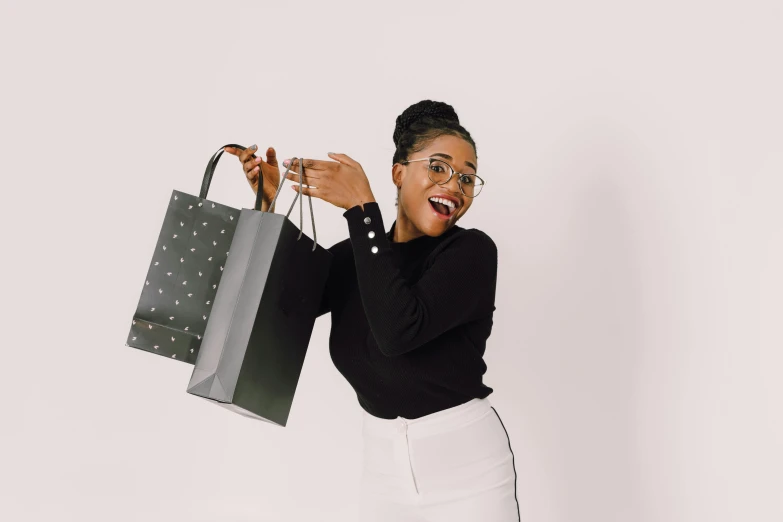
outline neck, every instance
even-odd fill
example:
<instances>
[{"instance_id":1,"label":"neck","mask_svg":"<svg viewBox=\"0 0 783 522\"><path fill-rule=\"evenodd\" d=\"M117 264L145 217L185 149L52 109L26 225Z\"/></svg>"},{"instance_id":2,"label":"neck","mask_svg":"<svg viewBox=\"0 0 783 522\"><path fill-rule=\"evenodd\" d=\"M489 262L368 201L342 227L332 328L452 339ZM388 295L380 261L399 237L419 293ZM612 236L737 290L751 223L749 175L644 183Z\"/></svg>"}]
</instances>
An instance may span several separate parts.
<instances>
[{"instance_id":1,"label":"neck","mask_svg":"<svg viewBox=\"0 0 783 522\"><path fill-rule=\"evenodd\" d=\"M418 230L406 216L401 206L398 206L398 211L396 223L394 228L393 239L394 242L401 243L407 242L422 236L425 234Z\"/></svg>"}]
</instances>

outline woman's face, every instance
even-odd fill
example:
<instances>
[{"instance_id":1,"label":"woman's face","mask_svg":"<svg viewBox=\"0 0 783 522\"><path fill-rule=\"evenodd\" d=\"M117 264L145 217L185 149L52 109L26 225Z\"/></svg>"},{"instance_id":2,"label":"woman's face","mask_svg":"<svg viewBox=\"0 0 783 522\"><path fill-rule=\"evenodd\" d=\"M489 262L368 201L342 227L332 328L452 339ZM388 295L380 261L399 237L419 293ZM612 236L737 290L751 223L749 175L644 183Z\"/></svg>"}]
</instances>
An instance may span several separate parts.
<instances>
[{"instance_id":1,"label":"woman's face","mask_svg":"<svg viewBox=\"0 0 783 522\"><path fill-rule=\"evenodd\" d=\"M432 157L442 160L452 166L456 172L446 184L438 185L428 177L428 161L417 161L405 165L395 164L393 168L393 180L400 189L399 201L402 217L406 218L415 229L428 236L439 236L455 224L470 208L473 198L465 196L460 189L458 182L459 173L477 173L477 160L473 146L467 141L457 136L445 135L435 139L424 149L411 155L408 160ZM441 198L451 201L453 207L432 201L432 198Z\"/></svg>"}]
</instances>

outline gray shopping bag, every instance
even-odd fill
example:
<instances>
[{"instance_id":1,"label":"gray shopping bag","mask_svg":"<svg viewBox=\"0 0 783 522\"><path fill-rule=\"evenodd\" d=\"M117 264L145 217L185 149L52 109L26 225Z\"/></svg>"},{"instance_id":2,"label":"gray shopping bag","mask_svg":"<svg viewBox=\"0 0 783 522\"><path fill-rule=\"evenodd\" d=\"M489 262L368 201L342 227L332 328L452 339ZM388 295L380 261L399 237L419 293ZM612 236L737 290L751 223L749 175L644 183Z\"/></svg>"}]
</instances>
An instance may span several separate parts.
<instances>
[{"instance_id":1,"label":"gray shopping bag","mask_svg":"<svg viewBox=\"0 0 783 522\"><path fill-rule=\"evenodd\" d=\"M297 195L286 216L242 208L231 247L231 256L227 259L206 327L187 392L249 417L285 426L289 415L293 399L332 260L331 253L316 243L311 198L310 205L314 239L310 239L302 231L302 197L300 200L300 225L299 229L287 218L296 202ZM285 180L283 176L272 204L277 200Z\"/></svg>"}]
</instances>

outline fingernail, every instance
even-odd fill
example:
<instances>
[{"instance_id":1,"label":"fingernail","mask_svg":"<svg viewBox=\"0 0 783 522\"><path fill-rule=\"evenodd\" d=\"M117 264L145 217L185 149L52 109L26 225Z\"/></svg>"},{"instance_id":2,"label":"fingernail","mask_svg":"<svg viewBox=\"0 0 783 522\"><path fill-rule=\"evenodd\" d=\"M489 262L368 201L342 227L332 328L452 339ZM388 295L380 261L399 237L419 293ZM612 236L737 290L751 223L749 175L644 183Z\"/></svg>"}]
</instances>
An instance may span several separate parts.
<instances>
[{"instance_id":1,"label":"fingernail","mask_svg":"<svg viewBox=\"0 0 783 522\"><path fill-rule=\"evenodd\" d=\"M254 150L258 147L256 146L258 145L254 144L250 146L249 149Z\"/></svg>"},{"instance_id":2,"label":"fingernail","mask_svg":"<svg viewBox=\"0 0 783 522\"><path fill-rule=\"evenodd\" d=\"M288 165L289 167L290 162L290 161L291 160L287 159L283 161L283 165L287 167Z\"/></svg>"}]
</instances>

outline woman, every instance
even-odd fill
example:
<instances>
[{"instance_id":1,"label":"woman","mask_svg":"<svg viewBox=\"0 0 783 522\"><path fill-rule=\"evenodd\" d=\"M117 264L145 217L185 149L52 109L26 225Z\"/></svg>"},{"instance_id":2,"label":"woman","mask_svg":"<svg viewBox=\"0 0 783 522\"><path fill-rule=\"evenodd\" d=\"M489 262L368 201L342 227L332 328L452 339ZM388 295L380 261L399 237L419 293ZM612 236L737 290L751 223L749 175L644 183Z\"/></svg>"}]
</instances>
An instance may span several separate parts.
<instances>
[{"instance_id":1,"label":"woman","mask_svg":"<svg viewBox=\"0 0 783 522\"><path fill-rule=\"evenodd\" d=\"M449 104L425 100L408 107L397 119L393 137L396 148L391 174L397 189L397 219L386 233L378 205L361 165L344 154L328 153L332 161L303 160L305 185L301 194L319 198L344 209L350 237L332 246L333 262L319 314L331 312L330 354L333 362L355 390L363 412L364 455L360 505L360 521L507 522L519 519L513 454L503 423L486 397L494 390L481 382L487 367L482 358L492 326L497 268L497 249L491 238L480 230L459 228L457 221L468 212L484 183L477 175L476 145ZM257 193L259 174L264 175L264 204L267 208L279 183L280 173L274 148L268 148L265 161L254 156L255 145L243 152L229 147L224 150L238 156L253 190ZM298 182L298 160L285 162L287 178Z\"/></svg>"}]
</instances>

